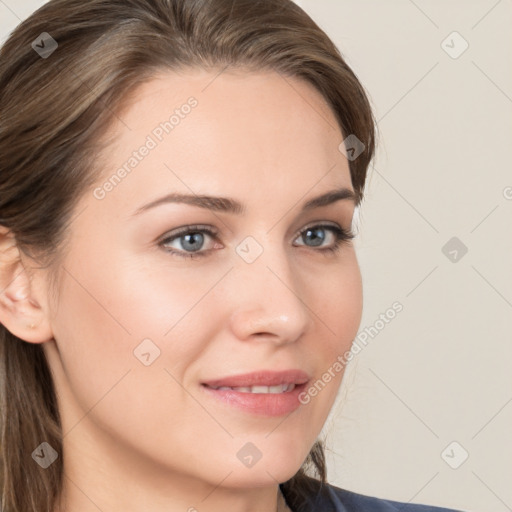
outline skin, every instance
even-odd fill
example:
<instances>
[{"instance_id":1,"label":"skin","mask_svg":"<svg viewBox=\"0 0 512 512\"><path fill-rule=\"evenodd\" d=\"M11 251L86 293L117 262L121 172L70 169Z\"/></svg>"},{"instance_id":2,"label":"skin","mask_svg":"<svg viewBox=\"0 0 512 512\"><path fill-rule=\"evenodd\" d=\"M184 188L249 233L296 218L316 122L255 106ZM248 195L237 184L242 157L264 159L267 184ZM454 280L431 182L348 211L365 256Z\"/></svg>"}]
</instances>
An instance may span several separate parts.
<instances>
[{"instance_id":1,"label":"skin","mask_svg":"<svg viewBox=\"0 0 512 512\"><path fill-rule=\"evenodd\" d=\"M303 202L331 190L346 187L353 190L347 158L337 149L344 138L324 98L310 84L272 72L245 73L192 71L178 75L166 71L142 86L111 131L117 137L106 155L99 187L142 145L154 128L193 95L199 104L101 201L88 189L76 206L56 295L52 301L46 269L39 269L3 237L4 282L11 283L2 294L1 322L27 342L42 343L56 384L63 428L64 466L63 510L67 512L128 511L276 511L278 484L294 476L321 430L341 385L342 371L309 403L285 417L268 417L244 412L206 396L199 383L205 380L263 369L303 368L315 382L350 346L359 326L362 312L362 283L354 246L345 240L337 253L324 253L297 233L318 220L350 229L355 205L350 199L300 213ZM208 254L200 259L178 258L158 245L157 238L192 223L218 228L217 240L205 234L201 250ZM133 216L135 209L171 192L229 196L245 204L244 215L211 211L187 204L167 203ZM264 250L257 260L248 265L234 250L246 236L252 236ZM146 367L132 351L147 337L160 348L160 356ZM263 454L255 465L247 469L235 455L249 441ZM326 229L323 247L334 245L334 233ZM169 246L185 252L178 237Z\"/></svg>"}]
</instances>

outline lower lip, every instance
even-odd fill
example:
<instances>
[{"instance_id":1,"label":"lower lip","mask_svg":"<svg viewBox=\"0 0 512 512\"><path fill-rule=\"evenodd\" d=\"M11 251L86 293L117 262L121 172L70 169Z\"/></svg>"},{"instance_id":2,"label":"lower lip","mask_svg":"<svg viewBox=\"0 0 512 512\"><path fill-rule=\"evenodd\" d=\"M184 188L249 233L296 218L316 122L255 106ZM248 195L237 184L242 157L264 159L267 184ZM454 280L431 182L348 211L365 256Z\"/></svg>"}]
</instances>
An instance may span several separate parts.
<instances>
[{"instance_id":1,"label":"lower lip","mask_svg":"<svg viewBox=\"0 0 512 512\"><path fill-rule=\"evenodd\" d=\"M296 385L292 391L281 393L250 393L231 390L224 390L214 389L204 385L201 386L203 390L216 399L231 406L242 410L246 412L265 416L276 417L289 414L298 408L301 404L298 398L299 394L306 388L307 383Z\"/></svg>"}]
</instances>

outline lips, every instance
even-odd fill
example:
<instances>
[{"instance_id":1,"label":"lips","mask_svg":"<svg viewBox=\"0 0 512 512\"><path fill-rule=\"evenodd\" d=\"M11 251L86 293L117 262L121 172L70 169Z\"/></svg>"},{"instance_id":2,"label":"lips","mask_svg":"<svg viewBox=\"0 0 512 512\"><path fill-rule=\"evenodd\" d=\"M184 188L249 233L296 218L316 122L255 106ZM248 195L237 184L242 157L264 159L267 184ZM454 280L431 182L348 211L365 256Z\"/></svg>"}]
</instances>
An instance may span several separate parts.
<instances>
[{"instance_id":1,"label":"lips","mask_svg":"<svg viewBox=\"0 0 512 512\"><path fill-rule=\"evenodd\" d=\"M246 413L272 417L281 416L289 414L301 406L298 396L305 388L310 378L303 370L294 370L280 371L260 371L212 380L202 383L202 388L206 395L224 407L234 408Z\"/></svg>"},{"instance_id":2,"label":"lips","mask_svg":"<svg viewBox=\"0 0 512 512\"><path fill-rule=\"evenodd\" d=\"M203 384L208 387L217 389L222 387L233 388L268 387L287 385L293 385L298 386L306 383L309 379L309 375L304 371L297 369L289 369L291 370L275 371L263 370L240 375L226 377L205 382Z\"/></svg>"}]
</instances>

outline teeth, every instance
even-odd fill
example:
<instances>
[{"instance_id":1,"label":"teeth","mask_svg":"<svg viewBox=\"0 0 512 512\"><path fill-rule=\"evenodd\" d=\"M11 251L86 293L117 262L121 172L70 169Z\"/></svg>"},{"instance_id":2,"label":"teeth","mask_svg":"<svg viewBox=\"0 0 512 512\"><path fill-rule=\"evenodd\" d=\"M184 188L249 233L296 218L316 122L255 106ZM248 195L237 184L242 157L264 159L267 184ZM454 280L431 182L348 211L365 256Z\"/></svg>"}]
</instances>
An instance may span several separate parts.
<instances>
[{"instance_id":1,"label":"teeth","mask_svg":"<svg viewBox=\"0 0 512 512\"><path fill-rule=\"evenodd\" d=\"M280 393L289 392L295 388L295 384L285 384L273 386L262 386L240 387L229 387L225 386L214 388L212 389L223 390L231 390L239 392L247 393L266 394L276 394Z\"/></svg>"},{"instance_id":2,"label":"teeth","mask_svg":"<svg viewBox=\"0 0 512 512\"><path fill-rule=\"evenodd\" d=\"M249 392L254 393L262 394L263 393L273 393L276 386L269 387L267 386L252 386ZM277 393L281 392L282 386L281 387L277 386L278 388ZM234 390L238 390L235 387Z\"/></svg>"}]
</instances>

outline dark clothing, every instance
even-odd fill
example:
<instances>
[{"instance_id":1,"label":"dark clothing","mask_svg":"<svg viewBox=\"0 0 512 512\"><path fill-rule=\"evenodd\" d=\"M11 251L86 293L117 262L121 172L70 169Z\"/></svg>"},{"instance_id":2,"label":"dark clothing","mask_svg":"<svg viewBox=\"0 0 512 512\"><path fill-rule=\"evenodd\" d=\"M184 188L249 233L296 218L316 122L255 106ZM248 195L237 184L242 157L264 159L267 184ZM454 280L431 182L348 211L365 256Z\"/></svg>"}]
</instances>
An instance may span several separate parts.
<instances>
[{"instance_id":1,"label":"dark clothing","mask_svg":"<svg viewBox=\"0 0 512 512\"><path fill-rule=\"evenodd\" d=\"M368 496L342 489L332 485L328 484L322 487L322 491L318 488L316 492L312 492L307 501L294 508L285 489L281 483L281 489L289 507L295 512L463 512L459 510L450 509L429 505L406 503Z\"/></svg>"}]
</instances>

